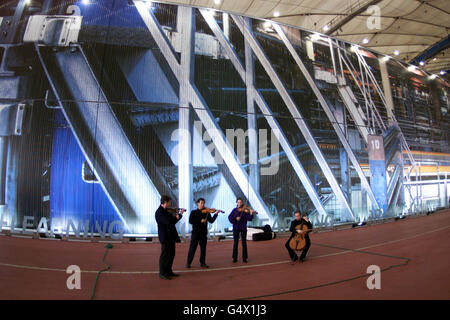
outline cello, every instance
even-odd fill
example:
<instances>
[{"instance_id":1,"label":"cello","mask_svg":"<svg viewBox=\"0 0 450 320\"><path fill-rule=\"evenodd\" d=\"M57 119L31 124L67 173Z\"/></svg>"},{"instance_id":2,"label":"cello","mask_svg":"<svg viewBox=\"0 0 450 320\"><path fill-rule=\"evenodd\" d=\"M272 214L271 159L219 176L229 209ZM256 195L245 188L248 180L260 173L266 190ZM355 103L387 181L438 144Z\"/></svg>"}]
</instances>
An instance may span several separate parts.
<instances>
[{"instance_id":1,"label":"cello","mask_svg":"<svg viewBox=\"0 0 450 320\"><path fill-rule=\"evenodd\" d=\"M303 218L301 224L296 226L296 230L295 234L292 238L289 243L290 248L295 251L300 251L304 249L306 245L306 241L305 236L308 230L308 226L303 223ZM297 230L300 230L304 232L302 233L298 233Z\"/></svg>"}]
</instances>

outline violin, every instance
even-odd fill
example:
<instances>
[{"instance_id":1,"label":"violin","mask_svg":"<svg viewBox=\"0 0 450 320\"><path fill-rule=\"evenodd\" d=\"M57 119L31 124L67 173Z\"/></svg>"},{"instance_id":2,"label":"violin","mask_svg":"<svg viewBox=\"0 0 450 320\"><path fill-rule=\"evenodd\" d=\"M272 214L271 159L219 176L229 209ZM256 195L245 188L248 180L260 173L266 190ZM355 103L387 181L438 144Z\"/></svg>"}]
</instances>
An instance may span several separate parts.
<instances>
[{"instance_id":1,"label":"violin","mask_svg":"<svg viewBox=\"0 0 450 320\"><path fill-rule=\"evenodd\" d=\"M204 215L205 213L205 218L201 220L206 220L202 223L207 223L207 220L208 214L213 213L217 211L219 213L224 213L224 211L223 210L219 210L212 208L211 208L206 207L201 210L201 211Z\"/></svg>"},{"instance_id":2,"label":"violin","mask_svg":"<svg viewBox=\"0 0 450 320\"><path fill-rule=\"evenodd\" d=\"M295 251L300 251L304 249L306 245L306 241L305 236L306 234L309 229L308 229L307 225L304 224L302 219L301 224L296 226L296 231L295 236L293 236L289 243L290 248ZM302 233L298 233L297 230L300 230L304 232Z\"/></svg>"},{"instance_id":3,"label":"violin","mask_svg":"<svg viewBox=\"0 0 450 320\"><path fill-rule=\"evenodd\" d=\"M242 207L237 208L238 210L238 212L243 213L250 213L250 212L252 209L250 207L244 206ZM253 211L254 214L258 214L258 212L257 211Z\"/></svg>"},{"instance_id":4,"label":"violin","mask_svg":"<svg viewBox=\"0 0 450 320\"><path fill-rule=\"evenodd\" d=\"M201 212L205 214L209 213L213 213L217 211L217 212L221 213L225 213L224 212L223 210L219 210L212 208L210 208L206 207L202 209Z\"/></svg>"}]
</instances>

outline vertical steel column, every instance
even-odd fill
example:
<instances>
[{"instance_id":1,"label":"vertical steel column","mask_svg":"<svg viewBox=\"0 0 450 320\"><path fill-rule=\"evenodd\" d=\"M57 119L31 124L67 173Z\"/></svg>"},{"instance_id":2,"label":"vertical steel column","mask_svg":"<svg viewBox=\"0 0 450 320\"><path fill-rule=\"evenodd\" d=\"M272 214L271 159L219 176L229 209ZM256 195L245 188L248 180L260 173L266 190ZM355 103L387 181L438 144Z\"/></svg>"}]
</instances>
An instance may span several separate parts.
<instances>
[{"instance_id":1,"label":"vertical steel column","mask_svg":"<svg viewBox=\"0 0 450 320\"><path fill-rule=\"evenodd\" d=\"M388 121L390 126L394 124L395 123L394 116L394 107L389 76L387 68L387 61L384 60L386 59L380 58L379 61L383 89L386 101L386 106L388 118Z\"/></svg>"},{"instance_id":2,"label":"vertical steel column","mask_svg":"<svg viewBox=\"0 0 450 320\"><path fill-rule=\"evenodd\" d=\"M4 136L0 136L0 205L5 205L6 203L5 199L6 197L6 168L7 164L8 142L8 138Z\"/></svg>"},{"instance_id":3,"label":"vertical steel column","mask_svg":"<svg viewBox=\"0 0 450 320\"><path fill-rule=\"evenodd\" d=\"M222 13L223 17L223 28L225 37L229 40L230 32L229 17L228 13L224 13L226 12Z\"/></svg>"},{"instance_id":4,"label":"vertical steel column","mask_svg":"<svg viewBox=\"0 0 450 320\"><path fill-rule=\"evenodd\" d=\"M448 175L446 171L445 175L444 188L444 194L445 200L444 205L447 209L450 205L450 199L448 199L448 192L447 187L448 189L447 183Z\"/></svg>"},{"instance_id":5,"label":"vertical steel column","mask_svg":"<svg viewBox=\"0 0 450 320\"><path fill-rule=\"evenodd\" d=\"M247 110L249 153L249 174L250 182L258 193L259 191L259 180L260 173L258 159L258 147L257 124L256 112L254 104L255 103L254 92L253 88L255 84L254 65L253 54L248 41L245 40L245 66L246 70L245 75L245 80L247 96ZM251 22L250 18L245 18L244 23L250 26Z\"/></svg>"},{"instance_id":6,"label":"vertical steel column","mask_svg":"<svg viewBox=\"0 0 450 320\"><path fill-rule=\"evenodd\" d=\"M348 156L341 144L339 151L340 166L341 178L341 185L343 189L344 193L349 201L350 203L351 186L351 182L349 178ZM345 111L342 105L338 104L335 107L335 114L336 120L343 131L346 133Z\"/></svg>"},{"instance_id":7,"label":"vertical steel column","mask_svg":"<svg viewBox=\"0 0 450 320\"><path fill-rule=\"evenodd\" d=\"M368 147L369 165L371 173L371 178L370 182L371 186L374 191L376 200L379 206L379 207L383 209L383 213L387 212L388 205L387 200L387 186L386 177L385 158L383 138L382 136L368 135Z\"/></svg>"},{"instance_id":8,"label":"vertical steel column","mask_svg":"<svg viewBox=\"0 0 450 320\"><path fill-rule=\"evenodd\" d=\"M181 6L178 6L177 19L177 27L182 39L181 58L182 80L180 84L179 100L180 100L179 108L178 149L178 164L179 206L190 210L193 203L192 187L193 183L192 148L192 134L193 122L189 102L189 84L194 81L194 68L195 56L194 52L195 44L195 13L193 8ZM189 224L185 220L185 232L188 232Z\"/></svg>"}]
</instances>

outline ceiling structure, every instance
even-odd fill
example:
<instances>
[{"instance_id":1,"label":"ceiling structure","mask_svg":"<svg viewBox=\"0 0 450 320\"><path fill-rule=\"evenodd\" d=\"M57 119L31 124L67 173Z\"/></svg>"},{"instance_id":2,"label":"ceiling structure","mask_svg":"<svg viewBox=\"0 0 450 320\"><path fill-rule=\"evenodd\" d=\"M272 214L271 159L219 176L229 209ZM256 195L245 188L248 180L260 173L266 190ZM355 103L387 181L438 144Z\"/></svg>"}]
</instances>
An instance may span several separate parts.
<instances>
[{"instance_id":1,"label":"ceiling structure","mask_svg":"<svg viewBox=\"0 0 450 320\"><path fill-rule=\"evenodd\" d=\"M169 0L168 2L211 8L260 18L264 18L327 34L374 50L382 53L394 56L406 62L425 63L420 67L431 73L438 73L442 71L450 71L449 35L450 31L450 0ZM432 49L439 44L439 50Z\"/></svg>"}]
</instances>

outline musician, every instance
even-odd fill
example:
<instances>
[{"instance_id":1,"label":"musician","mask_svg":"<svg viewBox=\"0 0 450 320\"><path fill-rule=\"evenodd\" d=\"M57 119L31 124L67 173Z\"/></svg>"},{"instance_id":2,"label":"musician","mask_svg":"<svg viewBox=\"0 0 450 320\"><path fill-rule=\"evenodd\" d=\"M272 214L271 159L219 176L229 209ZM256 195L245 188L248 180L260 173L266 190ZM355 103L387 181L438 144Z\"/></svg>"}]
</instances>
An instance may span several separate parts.
<instances>
[{"instance_id":1,"label":"musician","mask_svg":"<svg viewBox=\"0 0 450 320\"><path fill-rule=\"evenodd\" d=\"M285 246L287 248L290 258L292 262L296 262L299 258L295 251L290 248L289 244L290 240L294 237L296 233L305 233L305 239L306 243L305 247L302 251L300 258L300 260L302 263L305 259L311 244L310 243L309 233L313 227L306 214L302 214L298 209L294 214L295 218L291 223L290 228L290 232L292 232L291 236L286 243ZM308 227L308 231L296 230L296 226L300 225L302 223Z\"/></svg>"},{"instance_id":2,"label":"musician","mask_svg":"<svg viewBox=\"0 0 450 320\"><path fill-rule=\"evenodd\" d=\"M228 218L233 225L233 237L234 241L233 250L233 256L232 254L233 263L237 262L238 251L239 237L243 238L242 239L242 254L243 262L247 263L248 256L247 249L246 239L247 233L247 222L252 220L255 212L250 208L248 208L248 212L244 212L244 204L242 198L237 198L236 203L237 203L237 207L233 209ZM239 208L241 211L240 213Z\"/></svg>"},{"instance_id":3,"label":"musician","mask_svg":"<svg viewBox=\"0 0 450 320\"><path fill-rule=\"evenodd\" d=\"M187 260L186 268L190 268L197 248L198 244L200 244L200 266L206 268L210 267L205 263L206 256L207 236L207 228L208 222L213 223L217 218L219 210L212 209L215 210L213 217L210 213L202 213L202 210L205 209L205 201L202 197L197 200L197 209L190 212L189 223L192 224L192 232L189 250Z\"/></svg>"},{"instance_id":4,"label":"musician","mask_svg":"<svg viewBox=\"0 0 450 320\"><path fill-rule=\"evenodd\" d=\"M159 277L162 279L169 280L173 277L180 276L172 271L172 267L175 256L175 251L176 245L174 243L181 242L176 229L175 225L182 217L182 213L186 210L184 209L174 210L177 212L172 213L168 210L171 205L171 199L169 196L163 195L160 202L161 204L155 213L155 216L158 227L158 235L161 246L161 253L159 261Z\"/></svg>"}]
</instances>

